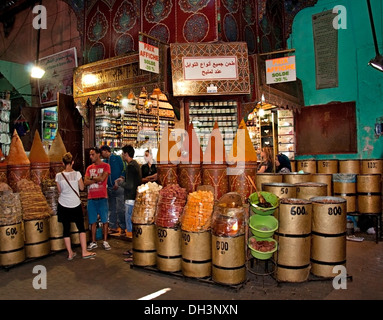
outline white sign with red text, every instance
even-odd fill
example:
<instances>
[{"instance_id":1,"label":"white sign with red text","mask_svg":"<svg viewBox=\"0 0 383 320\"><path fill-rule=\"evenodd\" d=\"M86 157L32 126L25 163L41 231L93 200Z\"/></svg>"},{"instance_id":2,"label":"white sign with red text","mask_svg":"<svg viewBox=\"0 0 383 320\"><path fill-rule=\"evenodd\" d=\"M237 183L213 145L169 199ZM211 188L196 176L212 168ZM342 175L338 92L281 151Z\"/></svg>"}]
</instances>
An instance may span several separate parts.
<instances>
[{"instance_id":1,"label":"white sign with red text","mask_svg":"<svg viewBox=\"0 0 383 320\"><path fill-rule=\"evenodd\" d=\"M143 42L141 40L139 43L139 65L140 69L151 72L155 73L159 73L159 48Z\"/></svg>"}]
</instances>

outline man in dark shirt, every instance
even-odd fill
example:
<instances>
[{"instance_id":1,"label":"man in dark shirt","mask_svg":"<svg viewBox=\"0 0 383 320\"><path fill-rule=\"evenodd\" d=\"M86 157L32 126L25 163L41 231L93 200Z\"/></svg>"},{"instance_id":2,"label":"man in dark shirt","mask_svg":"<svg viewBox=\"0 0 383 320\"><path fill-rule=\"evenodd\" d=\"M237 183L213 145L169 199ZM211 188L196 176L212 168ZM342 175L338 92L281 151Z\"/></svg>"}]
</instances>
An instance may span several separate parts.
<instances>
[{"instance_id":1,"label":"man in dark shirt","mask_svg":"<svg viewBox=\"0 0 383 320\"><path fill-rule=\"evenodd\" d=\"M123 160L127 162L125 178L120 178L116 180L117 184L124 188L125 210L126 229L126 233L127 237L132 238L132 223L131 218L134 206L137 188L141 183L141 171L140 166L137 161L133 159L135 152L134 148L129 145L125 145L122 149L122 156Z\"/></svg>"},{"instance_id":2,"label":"man in dark shirt","mask_svg":"<svg viewBox=\"0 0 383 320\"><path fill-rule=\"evenodd\" d=\"M142 183L153 182L157 181L157 170L156 166L153 162L153 158L151 152L148 150L146 150L144 156L145 161L146 163L145 164L141 166L142 179Z\"/></svg>"}]
</instances>

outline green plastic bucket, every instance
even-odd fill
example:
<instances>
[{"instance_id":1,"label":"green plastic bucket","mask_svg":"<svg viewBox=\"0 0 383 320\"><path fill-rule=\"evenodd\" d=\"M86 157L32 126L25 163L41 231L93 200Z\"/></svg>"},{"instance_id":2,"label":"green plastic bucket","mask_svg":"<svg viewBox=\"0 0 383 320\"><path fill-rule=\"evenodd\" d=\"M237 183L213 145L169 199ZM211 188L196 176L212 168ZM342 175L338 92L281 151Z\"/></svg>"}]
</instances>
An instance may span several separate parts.
<instances>
[{"instance_id":1,"label":"green plastic bucket","mask_svg":"<svg viewBox=\"0 0 383 320\"><path fill-rule=\"evenodd\" d=\"M272 215L279 205L279 197L272 193L264 191L259 192L264 198L264 199L272 205L272 207L266 208L265 208L258 206L259 202L259 199L257 191L249 196L249 203L251 208L254 213L262 215Z\"/></svg>"},{"instance_id":2,"label":"green plastic bucket","mask_svg":"<svg viewBox=\"0 0 383 320\"><path fill-rule=\"evenodd\" d=\"M274 242L275 244L274 248L272 250L264 252L263 251L259 251L255 249L251 246L251 240L252 238L256 238L257 241L260 241L255 237L250 237L248 243L248 248L250 249L252 256L258 259L262 260L266 260L271 258L273 254L277 249L278 245L276 240L272 238L267 238L261 240L264 241Z\"/></svg>"},{"instance_id":3,"label":"green plastic bucket","mask_svg":"<svg viewBox=\"0 0 383 320\"><path fill-rule=\"evenodd\" d=\"M278 220L273 216L266 216L255 214L250 217L249 222L249 226L253 235L257 238L267 238L272 237L274 233L278 228Z\"/></svg>"}]
</instances>

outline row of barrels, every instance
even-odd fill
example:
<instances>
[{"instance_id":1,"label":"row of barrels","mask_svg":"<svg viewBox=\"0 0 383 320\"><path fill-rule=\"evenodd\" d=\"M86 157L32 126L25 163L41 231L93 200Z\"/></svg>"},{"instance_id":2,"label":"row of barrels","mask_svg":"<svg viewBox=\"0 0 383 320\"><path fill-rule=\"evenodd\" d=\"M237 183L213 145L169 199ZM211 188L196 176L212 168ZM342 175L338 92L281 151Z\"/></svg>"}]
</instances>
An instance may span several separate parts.
<instances>
[{"instance_id":1,"label":"row of barrels","mask_svg":"<svg viewBox=\"0 0 383 320\"><path fill-rule=\"evenodd\" d=\"M133 224L133 238L132 242L133 252L133 265L140 267L154 267L159 271L172 273L181 271L184 276L197 279L202 278L211 278L214 282L226 285L236 285L246 281L245 250L245 234L234 237L226 237L214 235L210 230L201 232L190 232L182 230L179 228L166 228L157 226L154 224Z\"/></svg>"},{"instance_id":2,"label":"row of barrels","mask_svg":"<svg viewBox=\"0 0 383 320\"><path fill-rule=\"evenodd\" d=\"M307 160L297 160L291 161L292 171L297 172L302 171L310 173L322 173L327 174L340 173L365 174L383 174L383 159L366 159L360 160L356 159L340 160L336 159L326 160L319 160L309 159Z\"/></svg>"},{"instance_id":3,"label":"row of barrels","mask_svg":"<svg viewBox=\"0 0 383 320\"><path fill-rule=\"evenodd\" d=\"M322 174L300 173L275 174L271 173L257 174L256 181L257 189L273 193L282 198L300 198L307 199L313 196L334 196L344 198L347 202L347 213L378 214L382 211L382 174Z\"/></svg>"},{"instance_id":4,"label":"row of barrels","mask_svg":"<svg viewBox=\"0 0 383 320\"><path fill-rule=\"evenodd\" d=\"M292 282L302 282L308 279L310 272L314 275L321 277L332 278L338 274L334 270L334 266L346 266L346 200L338 197L329 197L314 197L309 200L305 199L287 198L281 199L278 213L279 227L275 235L279 248L274 255L274 259L277 265L276 272L276 276L279 281Z\"/></svg>"},{"instance_id":5,"label":"row of barrels","mask_svg":"<svg viewBox=\"0 0 383 320\"><path fill-rule=\"evenodd\" d=\"M65 249L62 224L58 222L57 215L52 215L51 217L43 219L29 220L22 221L16 224L0 226L0 266L5 267L10 267L20 263L28 259L38 258L46 256L52 252L60 251ZM70 233L71 243L75 245L80 245L79 232L74 222L72 223ZM87 224L87 217L83 221ZM87 235L89 236L89 231Z\"/></svg>"}]
</instances>

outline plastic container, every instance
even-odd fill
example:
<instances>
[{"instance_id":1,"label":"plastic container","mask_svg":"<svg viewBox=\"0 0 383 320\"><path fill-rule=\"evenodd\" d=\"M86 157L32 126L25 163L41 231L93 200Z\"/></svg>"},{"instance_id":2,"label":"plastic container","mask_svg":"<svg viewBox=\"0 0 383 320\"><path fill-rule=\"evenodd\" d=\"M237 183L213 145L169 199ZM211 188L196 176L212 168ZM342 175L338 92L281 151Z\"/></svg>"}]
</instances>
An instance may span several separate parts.
<instances>
[{"instance_id":1,"label":"plastic container","mask_svg":"<svg viewBox=\"0 0 383 320\"><path fill-rule=\"evenodd\" d=\"M248 243L248 248L250 249L252 256L258 259L265 260L270 259L275 251L277 250L278 246L277 241L272 238L267 238L260 240L255 237L250 237ZM251 244L256 242L258 243L263 242L267 242L266 241L274 244L272 249L267 251L261 251L254 249L254 243L253 245Z\"/></svg>"},{"instance_id":2,"label":"plastic container","mask_svg":"<svg viewBox=\"0 0 383 320\"><path fill-rule=\"evenodd\" d=\"M250 205L253 212L260 215L272 215L278 207L279 205L279 197L274 194L269 192L261 191L262 192L258 192L264 197L264 199L272 205L272 207L267 208L261 207L257 204L259 204L259 200L258 193L256 192L250 195L249 200Z\"/></svg>"},{"instance_id":3,"label":"plastic container","mask_svg":"<svg viewBox=\"0 0 383 320\"><path fill-rule=\"evenodd\" d=\"M266 216L255 214L257 215L252 215L249 220L249 226L253 235L258 238L262 238L263 239L267 238L272 237L274 233L278 228L278 220L273 216Z\"/></svg>"}]
</instances>

